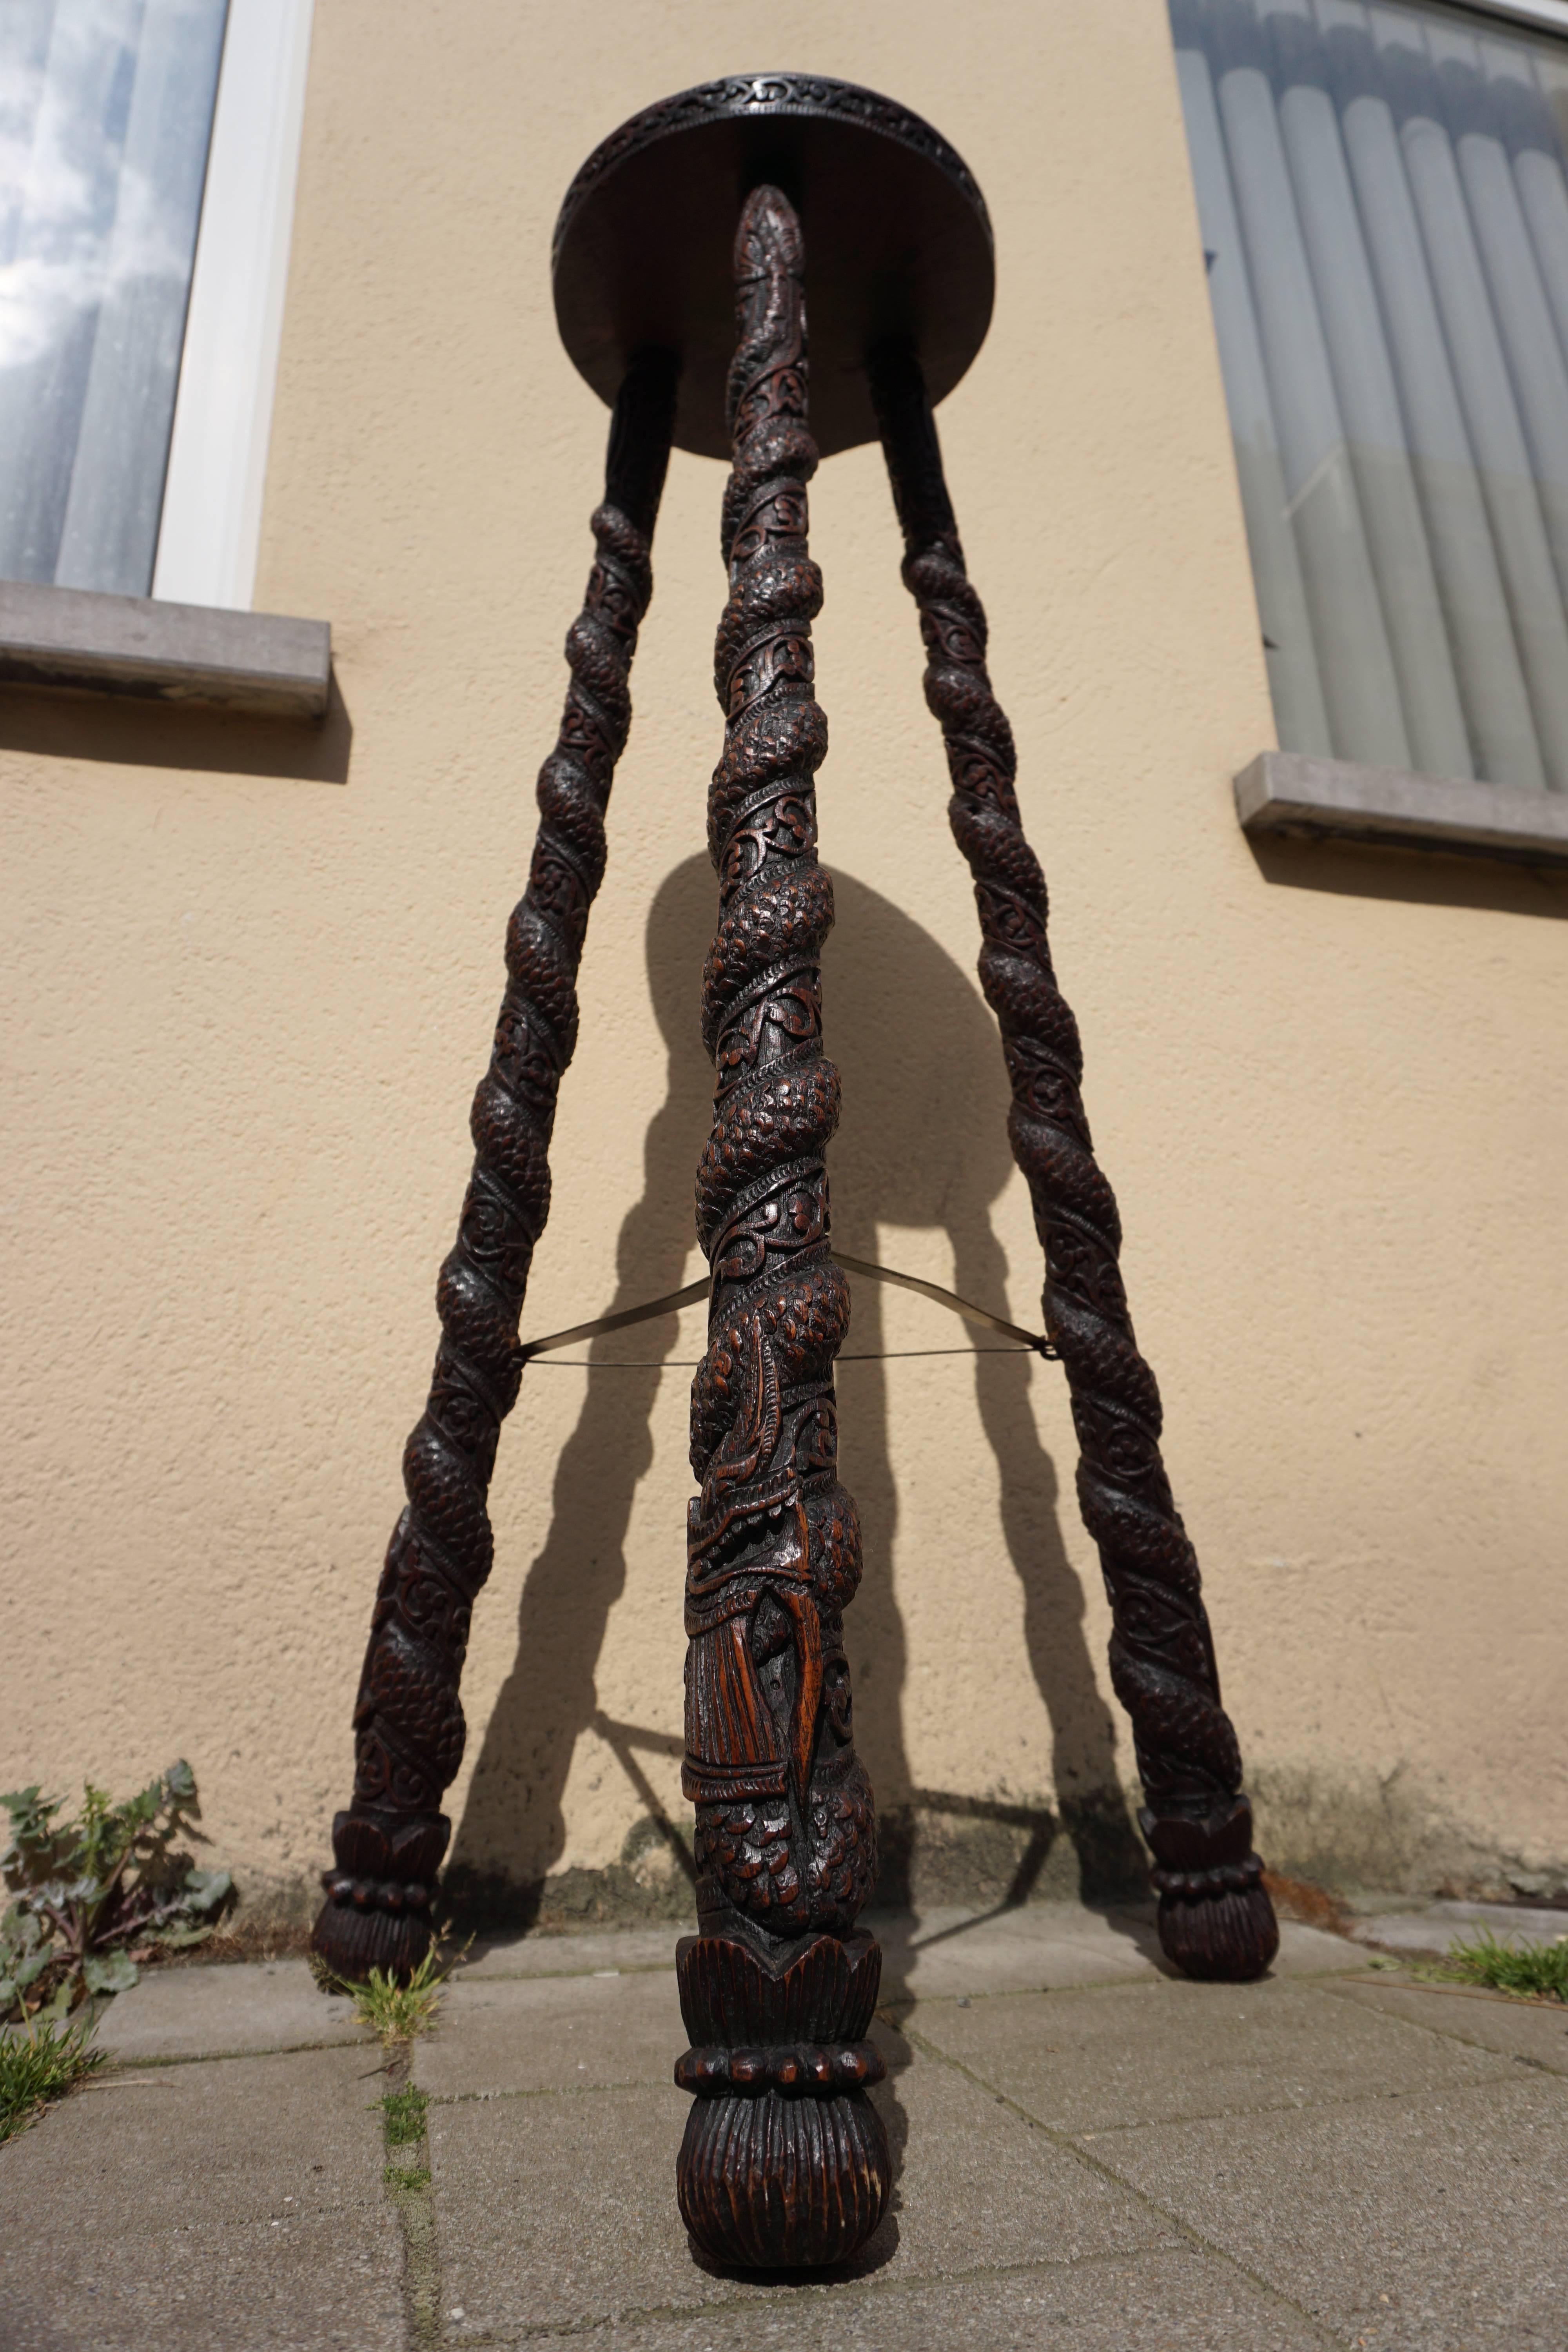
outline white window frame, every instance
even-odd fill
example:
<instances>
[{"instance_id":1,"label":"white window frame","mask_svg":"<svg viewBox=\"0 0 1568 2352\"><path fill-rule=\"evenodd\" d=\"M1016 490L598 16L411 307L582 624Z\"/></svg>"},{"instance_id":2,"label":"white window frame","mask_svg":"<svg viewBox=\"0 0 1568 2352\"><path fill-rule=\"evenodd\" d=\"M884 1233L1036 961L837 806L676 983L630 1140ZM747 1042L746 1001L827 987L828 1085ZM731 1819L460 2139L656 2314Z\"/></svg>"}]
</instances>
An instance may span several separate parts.
<instances>
[{"instance_id":1,"label":"white window frame","mask_svg":"<svg viewBox=\"0 0 1568 2352\"><path fill-rule=\"evenodd\" d=\"M153 599L247 611L253 599L300 155L314 0L229 0L152 590Z\"/></svg>"}]
</instances>

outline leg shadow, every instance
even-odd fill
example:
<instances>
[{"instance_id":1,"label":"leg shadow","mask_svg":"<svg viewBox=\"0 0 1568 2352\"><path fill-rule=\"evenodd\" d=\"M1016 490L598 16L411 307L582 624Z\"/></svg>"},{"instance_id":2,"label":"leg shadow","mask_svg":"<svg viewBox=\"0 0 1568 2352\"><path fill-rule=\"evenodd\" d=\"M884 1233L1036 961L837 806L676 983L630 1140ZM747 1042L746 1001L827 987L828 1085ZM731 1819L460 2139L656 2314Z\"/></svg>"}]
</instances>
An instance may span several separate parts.
<instances>
[{"instance_id":1,"label":"leg shadow","mask_svg":"<svg viewBox=\"0 0 1568 2352\"><path fill-rule=\"evenodd\" d=\"M1089 1903L1147 1896L1147 1861L1117 1780L1115 1720L1095 1678L1084 1630L1085 1599L1082 1585L1066 1553L1058 1514L1059 1484L1054 1464L1039 1441L1029 1393L1031 1378L1063 1376L1026 1357L992 1354L975 1358L976 1393L982 1423L998 1465L1003 1530L1022 1587L1025 1636L1032 1671L1050 1720L1054 1786L1061 1826L1076 1854L1079 1898ZM988 1223L965 1214L952 1221L956 1287L961 1295L985 1302L1002 1297L1006 1260ZM1048 1846L1035 1837L1007 1897L1015 1903L1032 1894L1048 1858Z\"/></svg>"},{"instance_id":2,"label":"leg shadow","mask_svg":"<svg viewBox=\"0 0 1568 2352\"><path fill-rule=\"evenodd\" d=\"M958 1895L972 1910L982 1879L996 1909L1047 1889L1108 1905L1146 1888L1145 1862L1115 1776L1112 1717L1096 1683L1084 1633L1084 1596L1061 1539L1056 1469L1039 1441L1030 1401L1031 1360L997 1353L973 1360L982 1424L998 1466L1004 1535L1022 1587L1027 1656L1051 1722L1056 1810L916 1785L902 1727L908 1651L891 1571L900 1500L889 1452L881 1290L861 1281L839 1378L845 1479L862 1510L865 1580L848 1621L858 1741L878 1795L884 1860L876 1906L890 1912L888 1978L896 1982L914 1907ZM900 908L859 881L837 877L837 924L825 956L826 1041L844 1075L844 1119L830 1152L835 1237L848 1253L876 1258L879 1225L942 1227L951 1236L958 1290L989 1306L1001 1303L1007 1267L989 1212L1010 1176L1005 1078L994 1024L972 977ZM563 1796L577 1738L597 1727L642 1792L652 1829L689 1861L682 1828L666 1818L637 1761L638 1750L669 1745L599 1714L594 1676L610 1611L625 1588L625 1540L637 1486L651 1462L658 1372L625 1370L624 1335L595 1342L582 1412L556 1468L552 1526L523 1588L515 1661L488 1723L447 1881L454 1901L489 1919L532 1924L545 1879L565 1848ZM710 1117L711 1076L697 1031L695 983L712 926L714 881L707 859L693 857L666 878L649 915L649 988L669 1053L668 1095L647 1132L644 1189L618 1236L616 1307L677 1286L689 1249L691 1179ZM662 1362L675 1343L675 1318L639 1330L637 1353ZM943 1887L945 1839L964 1883Z\"/></svg>"},{"instance_id":3,"label":"leg shadow","mask_svg":"<svg viewBox=\"0 0 1568 2352\"><path fill-rule=\"evenodd\" d=\"M543 1882L565 1848L563 1795L577 1740L596 1724L641 1792L653 1827L688 1865L688 1845L665 1814L637 1761L637 1747L666 1745L598 1716L595 1673L609 1614L626 1584L625 1541L636 1492L653 1458L652 1418L661 1381L658 1370L625 1370L628 1334L593 1341L583 1410L555 1468L552 1527L523 1585L516 1657L487 1726L446 1882L453 1906L483 1922L531 1927L538 1916ZM710 866L700 856L673 870L656 897L647 924L647 949L652 1002L668 1050L668 1090L647 1133L643 1194L621 1224L614 1308L633 1306L679 1286L692 1238L692 1179L710 1115L712 1072L702 1050L697 1008L698 979L712 928L716 887ZM658 1365L675 1346L679 1324L673 1315L636 1330L634 1355ZM674 1916L689 1913L690 1895L679 1881L670 1888Z\"/></svg>"},{"instance_id":4,"label":"leg shadow","mask_svg":"<svg viewBox=\"0 0 1568 2352\"><path fill-rule=\"evenodd\" d=\"M907 1916L916 1896L974 1900L972 1880L986 1879L996 1909L1020 1903L1046 1886L1099 1903L1147 1893L1146 1862L1116 1777L1113 1718L1097 1684L1084 1633L1085 1596L1061 1538L1056 1468L1040 1443L1028 1392L1037 1360L996 1351L973 1360L982 1424L997 1465L1004 1534L1022 1590L1028 1660L1051 1724L1056 1809L1002 1804L981 1795L917 1787L908 1763L902 1729L905 1643L889 1571L898 1504L888 1444L885 1368L846 1362L840 1376L846 1478L867 1519L867 1574L855 1632L858 1732L877 1793L887 1855L877 1906ZM959 1294L996 1308L1005 1297L1006 1256L991 1226L990 1209L1014 1172L1006 1133L1008 1091L996 1026L973 977L900 908L859 881L836 876L837 922L824 960L826 1042L843 1074L844 1116L831 1155L834 1233L846 1251L875 1260L879 1223L947 1230ZM847 1357L882 1346L879 1286L858 1283ZM889 1919L889 1978L898 1977L900 1926ZM1065 1873L1058 1845L1064 1835L1072 1857Z\"/></svg>"}]
</instances>

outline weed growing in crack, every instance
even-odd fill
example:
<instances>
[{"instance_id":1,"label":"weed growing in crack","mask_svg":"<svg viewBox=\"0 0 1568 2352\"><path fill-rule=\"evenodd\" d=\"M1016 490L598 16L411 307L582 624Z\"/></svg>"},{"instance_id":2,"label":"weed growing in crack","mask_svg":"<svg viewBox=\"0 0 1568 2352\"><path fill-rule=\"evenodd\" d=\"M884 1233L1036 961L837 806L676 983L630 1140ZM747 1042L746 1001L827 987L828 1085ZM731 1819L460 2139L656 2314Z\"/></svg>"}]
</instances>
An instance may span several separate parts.
<instances>
[{"instance_id":1,"label":"weed growing in crack","mask_svg":"<svg viewBox=\"0 0 1568 2352\"><path fill-rule=\"evenodd\" d=\"M374 2031L389 2053L409 2042L434 2024L447 1978L464 1957L468 1944L449 1960L442 1957L443 1947L438 1937L405 1983L389 1972L373 1968L367 1980L361 1982L337 1978L312 1955L311 1972L321 1990L351 1997L356 2019Z\"/></svg>"},{"instance_id":2,"label":"weed growing in crack","mask_svg":"<svg viewBox=\"0 0 1568 2352\"><path fill-rule=\"evenodd\" d=\"M384 2142L389 2150L417 2149L423 2147L426 2126L427 2095L416 2085L405 2084L384 2094L380 2103L384 2119ZM384 2179L389 2187L415 2194L429 2189L431 2175L428 2168L416 2162L395 2158L384 2166Z\"/></svg>"},{"instance_id":3,"label":"weed growing in crack","mask_svg":"<svg viewBox=\"0 0 1568 2352\"><path fill-rule=\"evenodd\" d=\"M32 2023L26 2032L0 2032L0 2142L24 2130L49 2101L59 2096L74 2084L107 2063L107 2053L89 2046L96 2020L67 2028L52 2021Z\"/></svg>"},{"instance_id":4,"label":"weed growing in crack","mask_svg":"<svg viewBox=\"0 0 1568 2352\"><path fill-rule=\"evenodd\" d=\"M443 2340L439 2324L439 2273L435 2244L432 2179L426 2134L428 2098L425 2092L405 2079L411 2055L406 2042L388 2048L385 2068L391 2084L379 2102L388 2159L384 2166L384 2182L394 2202L405 2254L404 2297L411 2343L422 2352L431 2352Z\"/></svg>"},{"instance_id":5,"label":"weed growing in crack","mask_svg":"<svg viewBox=\"0 0 1568 2352\"><path fill-rule=\"evenodd\" d=\"M428 2099L426 2094L415 2085L406 2084L384 2095L380 2103L384 2116L384 2136L388 2147L417 2144L424 2137Z\"/></svg>"},{"instance_id":6,"label":"weed growing in crack","mask_svg":"<svg viewBox=\"0 0 1568 2352\"><path fill-rule=\"evenodd\" d=\"M411 2193L417 2193L429 2189L432 2175L426 2168L405 2168L390 2162L384 2168L384 2179L388 2186Z\"/></svg>"},{"instance_id":7,"label":"weed growing in crack","mask_svg":"<svg viewBox=\"0 0 1568 2352\"><path fill-rule=\"evenodd\" d=\"M1519 1997L1568 2002L1568 1937L1549 1944L1527 1940L1510 1944L1499 1940L1489 1927L1482 1927L1473 1938L1453 1940L1445 1963L1429 1972L1441 1979L1476 1983Z\"/></svg>"}]
</instances>

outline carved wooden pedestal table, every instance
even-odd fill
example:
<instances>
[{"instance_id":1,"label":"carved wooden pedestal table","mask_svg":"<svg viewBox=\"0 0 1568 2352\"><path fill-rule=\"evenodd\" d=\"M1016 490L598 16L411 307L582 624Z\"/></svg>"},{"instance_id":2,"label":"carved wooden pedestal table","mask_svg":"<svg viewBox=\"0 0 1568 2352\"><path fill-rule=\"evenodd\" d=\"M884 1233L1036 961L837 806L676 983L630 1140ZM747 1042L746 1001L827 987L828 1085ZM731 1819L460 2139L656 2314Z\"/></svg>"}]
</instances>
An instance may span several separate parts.
<instances>
[{"instance_id":1,"label":"carved wooden pedestal table","mask_svg":"<svg viewBox=\"0 0 1568 2352\"><path fill-rule=\"evenodd\" d=\"M870 91L784 74L714 83L649 108L602 143L568 191L554 239L556 315L574 362L616 409L595 564L566 648L573 676L558 744L540 774L541 824L528 888L507 932L508 990L473 1119L476 1169L437 1297L444 1331L428 1402L405 1454L407 1497L381 1580L357 1708L355 1795L337 1822L316 1948L343 1975L417 1963L449 1827L438 1806L463 1752L458 1683L470 1608L492 1554L485 1499L500 1429L521 1379L517 1318L550 1194L546 1155L556 1089L575 1041L574 975L605 857L604 806L630 719L626 671L651 588L649 545L670 444L731 459L721 533L730 580L714 665L727 734L708 800L719 921L703 975L702 1024L715 1066L714 1126L697 1176L698 1233L710 1265L710 1341L692 1389L684 1790L696 1806L699 1932L677 1948L688 2049L675 2076L694 2097L677 2171L680 2212L701 2252L731 2266L825 2266L853 2254L883 2218L891 2185L887 2137L868 2090L883 2070L869 2032L881 1954L856 1920L876 1876L872 1791L855 1753L841 1614L859 1581L859 1522L837 1475L833 1365L848 1320L848 1286L831 1257L826 1150L837 1120L838 1076L824 1049L819 953L832 921L832 886L818 863L815 774L827 746L809 635L822 587L807 549L807 485L822 454L882 438L928 656L927 696L947 741L953 831L975 877L984 992L998 1017L1014 1096L1010 1131L1047 1254L1046 1328L1068 1374L1081 1452L1078 1492L1112 1600L1112 1683L1132 1718L1164 1948L1190 1975L1247 1979L1263 1972L1278 1944L1190 1546L1161 1463L1159 1392L1135 1345L1117 1264L1121 1227L1083 1117L1078 1037L1047 951L1045 882L1019 824L1013 740L984 671L985 618L966 574L931 413L974 357L992 310L992 235L979 188L931 126Z\"/></svg>"}]
</instances>

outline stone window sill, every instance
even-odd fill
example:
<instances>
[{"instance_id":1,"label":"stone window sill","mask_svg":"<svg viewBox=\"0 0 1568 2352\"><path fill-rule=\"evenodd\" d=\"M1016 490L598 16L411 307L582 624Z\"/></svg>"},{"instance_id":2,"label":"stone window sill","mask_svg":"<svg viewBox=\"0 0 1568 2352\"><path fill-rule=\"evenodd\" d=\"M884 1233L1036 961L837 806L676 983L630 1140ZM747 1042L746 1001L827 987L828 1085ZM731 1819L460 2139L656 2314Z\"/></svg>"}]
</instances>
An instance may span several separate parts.
<instances>
[{"instance_id":1,"label":"stone window sill","mask_svg":"<svg viewBox=\"0 0 1568 2352\"><path fill-rule=\"evenodd\" d=\"M321 719L327 711L331 676L331 630L328 623L27 583L0 583L0 683L93 698L125 696L300 720Z\"/></svg>"},{"instance_id":2,"label":"stone window sill","mask_svg":"<svg viewBox=\"0 0 1568 2352\"><path fill-rule=\"evenodd\" d=\"M1568 796L1500 785L1439 779L1277 751L1264 751L1233 781L1239 824L1248 835L1348 842L1542 866L1568 866Z\"/></svg>"}]
</instances>

